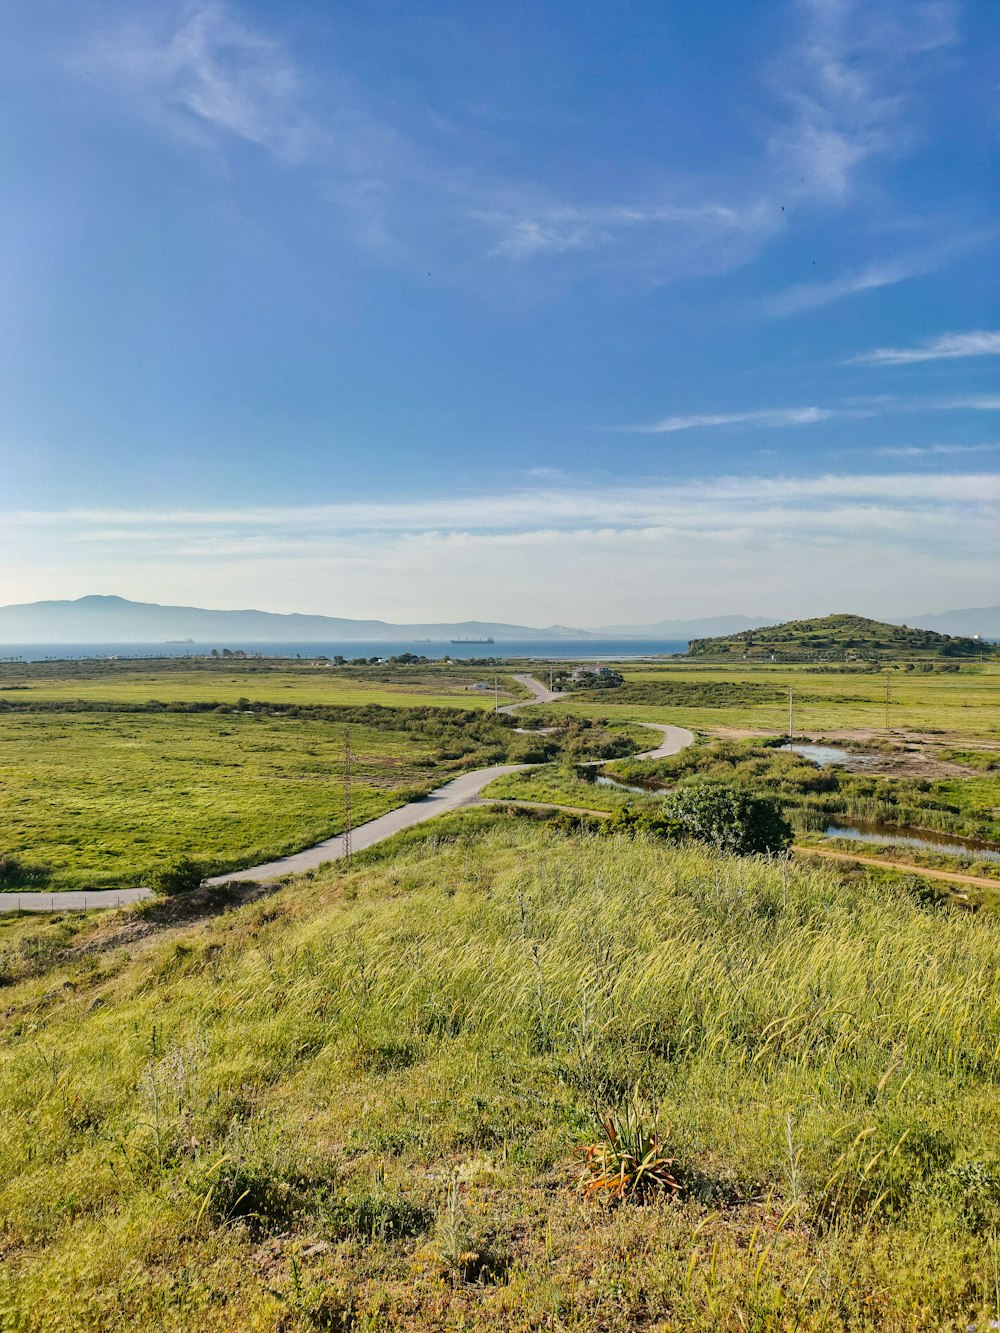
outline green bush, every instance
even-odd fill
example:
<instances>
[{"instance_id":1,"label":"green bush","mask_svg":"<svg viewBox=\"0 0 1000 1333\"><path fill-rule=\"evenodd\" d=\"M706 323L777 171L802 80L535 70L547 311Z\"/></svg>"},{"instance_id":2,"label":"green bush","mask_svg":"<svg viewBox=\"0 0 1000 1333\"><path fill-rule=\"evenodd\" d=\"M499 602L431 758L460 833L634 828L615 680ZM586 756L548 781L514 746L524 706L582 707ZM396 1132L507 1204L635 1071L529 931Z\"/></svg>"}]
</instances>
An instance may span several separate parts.
<instances>
[{"instance_id":1,"label":"green bush","mask_svg":"<svg viewBox=\"0 0 1000 1333\"><path fill-rule=\"evenodd\" d=\"M27 863L17 856L6 853L0 853L0 889L16 889L37 887L45 884L49 877L47 868Z\"/></svg>"},{"instance_id":2,"label":"green bush","mask_svg":"<svg viewBox=\"0 0 1000 1333\"><path fill-rule=\"evenodd\" d=\"M675 820L689 836L708 843L722 851L739 855L781 852L791 844L792 832L777 803L767 798L752 796L742 790L716 783L703 783L679 789L665 798L663 809L668 819Z\"/></svg>"},{"instance_id":3,"label":"green bush","mask_svg":"<svg viewBox=\"0 0 1000 1333\"><path fill-rule=\"evenodd\" d=\"M629 804L618 809L604 822L603 831L610 833L625 833L633 837L636 833L643 833L670 841L679 841L686 831L681 821L661 808L649 809Z\"/></svg>"},{"instance_id":4,"label":"green bush","mask_svg":"<svg viewBox=\"0 0 1000 1333\"><path fill-rule=\"evenodd\" d=\"M156 871L151 877L150 886L155 894L167 897L194 892L201 887L204 877L204 872L200 864L190 858L182 857Z\"/></svg>"}]
</instances>

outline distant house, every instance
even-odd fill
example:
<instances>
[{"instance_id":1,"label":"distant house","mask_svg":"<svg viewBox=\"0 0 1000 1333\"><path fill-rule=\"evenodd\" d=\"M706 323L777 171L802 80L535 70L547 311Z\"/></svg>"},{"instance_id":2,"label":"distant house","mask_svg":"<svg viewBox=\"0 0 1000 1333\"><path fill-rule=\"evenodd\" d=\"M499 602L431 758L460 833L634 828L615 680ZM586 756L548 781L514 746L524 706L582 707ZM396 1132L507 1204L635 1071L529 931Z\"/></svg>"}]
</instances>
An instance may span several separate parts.
<instances>
[{"instance_id":1,"label":"distant house","mask_svg":"<svg viewBox=\"0 0 1000 1333\"><path fill-rule=\"evenodd\" d=\"M601 663L596 666L582 666L573 670L571 680L576 683L587 683L595 679L602 681L617 677L619 673Z\"/></svg>"},{"instance_id":2,"label":"distant house","mask_svg":"<svg viewBox=\"0 0 1000 1333\"><path fill-rule=\"evenodd\" d=\"M471 686L472 690L483 692L492 690L493 686L486 682L478 681Z\"/></svg>"}]
</instances>

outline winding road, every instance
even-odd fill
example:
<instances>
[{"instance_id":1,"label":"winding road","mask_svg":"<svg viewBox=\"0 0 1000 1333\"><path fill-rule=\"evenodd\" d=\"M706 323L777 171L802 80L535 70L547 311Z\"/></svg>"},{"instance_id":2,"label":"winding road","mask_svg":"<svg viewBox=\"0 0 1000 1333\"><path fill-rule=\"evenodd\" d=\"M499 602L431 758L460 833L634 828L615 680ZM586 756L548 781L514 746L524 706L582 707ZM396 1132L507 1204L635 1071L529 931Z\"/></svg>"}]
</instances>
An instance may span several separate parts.
<instances>
[{"instance_id":1,"label":"winding road","mask_svg":"<svg viewBox=\"0 0 1000 1333\"><path fill-rule=\"evenodd\" d=\"M404 830L442 815L468 806L494 803L483 799L480 792L497 777L535 765L504 764L480 769L455 777L425 797L405 805L351 830L352 850L362 851ZM56 893L0 893L0 911L34 911L83 910L100 907L116 907L152 896L147 888ZM308 871L344 856L342 833L294 854L245 869L211 877L206 883L214 885L234 881L267 880ZM796 847L801 852L910 870L933 877L995 888L998 882L838 852ZM690 730L670 725L645 722L638 724L661 733L662 741L657 747L632 757L645 760L674 756L696 739ZM533 698L501 707L498 712L509 714L535 704L555 702L560 697L529 674L518 674L514 678L531 692ZM534 802L511 802L526 805L546 805Z\"/></svg>"},{"instance_id":2,"label":"winding road","mask_svg":"<svg viewBox=\"0 0 1000 1333\"><path fill-rule=\"evenodd\" d=\"M364 850L406 829L457 809L480 803L480 793L491 782L504 774L533 766L524 765L497 765L469 772L450 780L424 798L414 801L353 829L351 835L352 851ZM116 907L152 896L148 888L56 893L0 893L0 912L21 910L44 911ZM266 863L211 877L206 883L217 884L233 881L266 880L307 871L343 857L343 835L337 835L302 851ZM682 728L650 723L641 723L662 735L660 746L634 757L644 759L665 757L676 753L694 740L694 734ZM535 704L552 702L560 698L531 675L522 673L514 677L531 692L532 698L504 706L498 711L509 714Z\"/></svg>"}]
</instances>

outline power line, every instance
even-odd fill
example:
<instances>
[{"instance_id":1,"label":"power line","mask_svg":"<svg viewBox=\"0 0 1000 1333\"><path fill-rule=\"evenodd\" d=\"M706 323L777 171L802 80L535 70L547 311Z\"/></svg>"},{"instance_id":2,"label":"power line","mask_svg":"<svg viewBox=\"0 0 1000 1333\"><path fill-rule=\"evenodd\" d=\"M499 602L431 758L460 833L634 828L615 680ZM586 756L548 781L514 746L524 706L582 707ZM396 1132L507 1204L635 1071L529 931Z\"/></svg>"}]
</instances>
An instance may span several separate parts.
<instances>
[{"instance_id":1,"label":"power line","mask_svg":"<svg viewBox=\"0 0 1000 1333\"><path fill-rule=\"evenodd\" d=\"M349 727L345 727L343 733L344 752L343 757L343 818L342 855L346 865L350 865L352 853L352 818L351 801L352 761L350 735Z\"/></svg>"}]
</instances>

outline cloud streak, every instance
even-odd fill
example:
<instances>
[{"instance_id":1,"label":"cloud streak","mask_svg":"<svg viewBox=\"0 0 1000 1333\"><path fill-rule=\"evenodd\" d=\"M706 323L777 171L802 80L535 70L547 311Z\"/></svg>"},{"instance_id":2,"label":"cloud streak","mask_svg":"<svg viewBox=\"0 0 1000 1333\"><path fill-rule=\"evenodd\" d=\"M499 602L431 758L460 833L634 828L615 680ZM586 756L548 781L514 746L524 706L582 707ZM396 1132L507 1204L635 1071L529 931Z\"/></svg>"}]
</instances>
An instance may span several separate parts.
<instances>
[{"instance_id":1,"label":"cloud streak","mask_svg":"<svg viewBox=\"0 0 1000 1333\"><path fill-rule=\"evenodd\" d=\"M628 433L649 434L673 433L694 429L747 425L758 427L785 427L814 424L840 414L838 410L813 406L792 408L778 408L735 412L679 415L667 417L652 423L622 426L614 429Z\"/></svg>"},{"instance_id":2,"label":"cloud streak","mask_svg":"<svg viewBox=\"0 0 1000 1333\"><path fill-rule=\"evenodd\" d=\"M613 487L563 485L372 502L202 509L16 511L0 516L0 569L10 601L111 590L143 599L304 610L409 621L489 616L521 623L593 623L750 609L775 616L850 608L878 614L909 604L915 579L930 601L947 607L959 585L971 601L991 598L995 588L1000 478L983 473L830 474L817 477L738 477Z\"/></svg>"},{"instance_id":3,"label":"cloud streak","mask_svg":"<svg viewBox=\"0 0 1000 1333\"><path fill-rule=\"evenodd\" d=\"M719 515L734 507L745 510L744 521L753 524L752 509L759 509L770 523L776 511L786 511L785 523L795 525L801 505L809 525L822 512L835 513L839 504L862 502L866 512L890 513L902 507L993 504L1000 501L1000 476L980 473L927 474L923 473L859 474L831 473L816 477L730 477L684 482L650 481L644 485L606 488L558 486L512 490L502 494L473 494L392 501L363 501L312 505L198 509L85 509L9 512L2 518L8 528L72 528L102 538L118 533L130 540L159 540L157 534L215 528L297 531L306 534L410 533L490 530L518 532L534 528L634 528L669 523L684 529L717 525Z\"/></svg>"},{"instance_id":4,"label":"cloud streak","mask_svg":"<svg viewBox=\"0 0 1000 1333\"><path fill-rule=\"evenodd\" d=\"M803 283L788 288L769 299L766 304L768 311L775 316L786 316L817 308L846 297L896 284L932 271L940 263L926 258L919 261L902 260L871 264L860 270L823 282Z\"/></svg>"},{"instance_id":5,"label":"cloud streak","mask_svg":"<svg viewBox=\"0 0 1000 1333\"><path fill-rule=\"evenodd\" d=\"M880 348L849 358L847 364L890 365L906 365L938 360L944 360L983 356L1000 355L1000 331L978 330L965 332L943 334L911 348Z\"/></svg>"},{"instance_id":6,"label":"cloud streak","mask_svg":"<svg viewBox=\"0 0 1000 1333\"><path fill-rule=\"evenodd\" d=\"M722 413L675 415L653 422L611 427L614 431L637 434L667 434L696 429L737 426L786 428L811 425L835 419L860 419L896 414L925 411L1000 411L1000 396L986 395L966 395L957 397L902 401L885 398L872 402L830 407L810 406L761 409Z\"/></svg>"}]
</instances>

